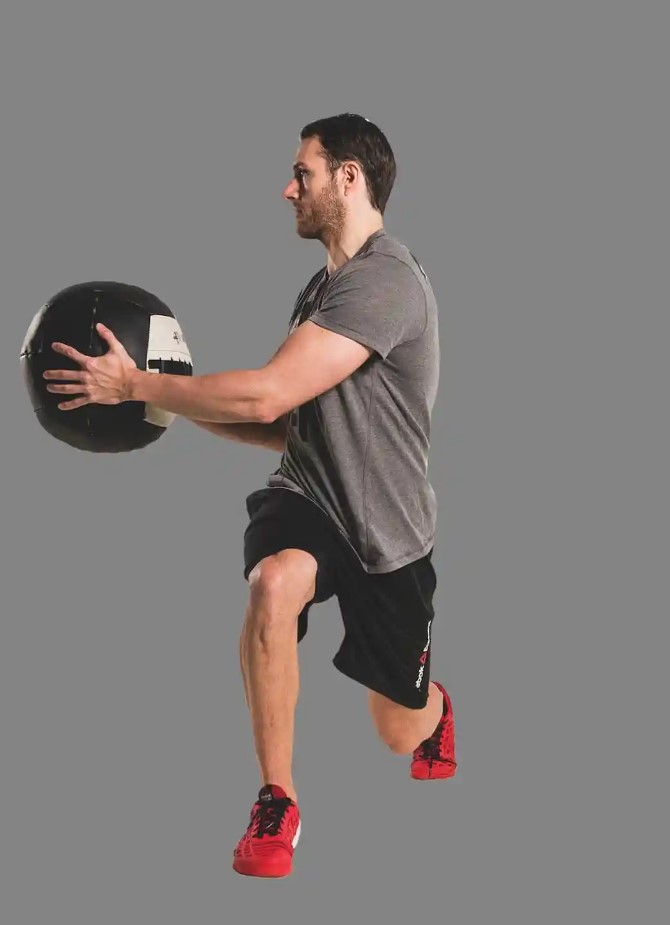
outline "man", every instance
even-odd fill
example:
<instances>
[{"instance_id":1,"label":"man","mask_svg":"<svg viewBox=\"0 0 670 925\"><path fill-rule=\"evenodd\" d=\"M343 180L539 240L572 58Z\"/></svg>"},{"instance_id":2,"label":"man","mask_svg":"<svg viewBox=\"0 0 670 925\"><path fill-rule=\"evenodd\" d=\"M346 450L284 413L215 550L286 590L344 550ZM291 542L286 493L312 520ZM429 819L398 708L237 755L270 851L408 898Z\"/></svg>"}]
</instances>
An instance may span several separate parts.
<instances>
[{"instance_id":1,"label":"man","mask_svg":"<svg viewBox=\"0 0 670 925\"><path fill-rule=\"evenodd\" d=\"M250 591L240 643L240 661L263 787L252 809L249 828L234 852L233 869L251 876L278 877L290 874L301 819L292 774L294 719L299 689L298 644L306 632L309 606L337 595L346 635L333 661L338 670L367 687L370 713L379 735L394 753L412 755L411 776L417 779L449 778L455 774L454 725L450 700L443 686L429 680L435 573L431 562L436 516L435 496L427 478L431 413L439 381L438 311L428 278L407 248L386 233L382 218L397 173L393 152L377 125L349 113L313 122L302 130L293 175L282 196L294 206L298 235L323 242L328 260L297 297L288 337L264 367L187 378L140 371L110 330L97 326L110 349L102 358L86 357L65 344L53 348L78 362L82 371L46 371L50 390L72 396L58 406L66 411L90 403L114 404L126 400L145 401L190 419L216 434L282 451L281 463L264 487L246 498L250 520L244 540L245 571Z\"/></svg>"}]
</instances>

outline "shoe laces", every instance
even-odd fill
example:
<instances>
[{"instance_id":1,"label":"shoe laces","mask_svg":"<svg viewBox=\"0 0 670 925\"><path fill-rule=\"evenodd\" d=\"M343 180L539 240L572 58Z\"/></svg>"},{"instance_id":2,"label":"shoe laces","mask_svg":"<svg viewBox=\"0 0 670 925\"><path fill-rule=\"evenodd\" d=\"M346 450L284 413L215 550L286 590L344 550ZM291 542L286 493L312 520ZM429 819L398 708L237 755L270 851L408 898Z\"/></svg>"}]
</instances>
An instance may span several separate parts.
<instances>
[{"instance_id":1,"label":"shoe laces","mask_svg":"<svg viewBox=\"0 0 670 925\"><path fill-rule=\"evenodd\" d=\"M253 837L262 838L264 835L273 836L277 835L286 816L286 812L291 804L290 798L275 798L275 799L258 803L256 805L253 824Z\"/></svg>"}]
</instances>

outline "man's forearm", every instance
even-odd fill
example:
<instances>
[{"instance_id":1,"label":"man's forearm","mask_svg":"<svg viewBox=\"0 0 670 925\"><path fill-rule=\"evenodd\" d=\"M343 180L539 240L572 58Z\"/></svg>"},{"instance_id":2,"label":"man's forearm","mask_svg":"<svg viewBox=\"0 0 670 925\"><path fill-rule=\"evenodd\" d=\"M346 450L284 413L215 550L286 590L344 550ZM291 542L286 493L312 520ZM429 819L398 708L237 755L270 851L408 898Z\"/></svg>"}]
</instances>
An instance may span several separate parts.
<instances>
[{"instance_id":1,"label":"man's forearm","mask_svg":"<svg viewBox=\"0 0 670 925\"><path fill-rule=\"evenodd\" d=\"M285 446L286 438L287 416L283 415L278 419L270 424L256 423L219 423L188 418L196 425L218 436L255 446L260 446L282 452Z\"/></svg>"},{"instance_id":2,"label":"man's forearm","mask_svg":"<svg viewBox=\"0 0 670 925\"><path fill-rule=\"evenodd\" d=\"M130 379L128 399L153 404L166 411L192 419L211 422L236 424L245 423L269 423L277 419L270 408L276 398L272 391L272 386L263 370L241 370L198 376L183 376L148 372L134 368Z\"/></svg>"}]
</instances>

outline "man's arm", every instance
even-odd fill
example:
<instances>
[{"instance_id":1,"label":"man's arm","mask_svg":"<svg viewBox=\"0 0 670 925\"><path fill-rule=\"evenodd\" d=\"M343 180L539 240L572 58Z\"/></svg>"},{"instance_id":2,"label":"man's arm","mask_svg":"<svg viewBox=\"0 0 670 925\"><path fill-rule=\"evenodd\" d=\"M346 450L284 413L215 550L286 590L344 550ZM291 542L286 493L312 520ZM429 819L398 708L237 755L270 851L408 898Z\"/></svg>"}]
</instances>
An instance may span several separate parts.
<instances>
[{"instance_id":1,"label":"man's arm","mask_svg":"<svg viewBox=\"0 0 670 925\"><path fill-rule=\"evenodd\" d=\"M220 423L187 418L196 425L216 435L239 442L283 452L285 447L288 416L283 415L273 422L268 424L248 422L250 423Z\"/></svg>"},{"instance_id":2,"label":"man's arm","mask_svg":"<svg viewBox=\"0 0 670 925\"><path fill-rule=\"evenodd\" d=\"M285 340L273 358L261 369L231 371L193 377L158 373L132 369L127 400L149 402L165 410L191 419L226 424L254 423L272 424L281 416L337 385L350 375L371 356L373 349L345 336L325 329L307 320Z\"/></svg>"},{"instance_id":3,"label":"man's arm","mask_svg":"<svg viewBox=\"0 0 670 925\"><path fill-rule=\"evenodd\" d=\"M250 422L224 423L197 419L193 417L185 418L201 428L213 434L233 441L274 450L283 453L285 448L288 419L288 414L284 414L271 423Z\"/></svg>"}]
</instances>

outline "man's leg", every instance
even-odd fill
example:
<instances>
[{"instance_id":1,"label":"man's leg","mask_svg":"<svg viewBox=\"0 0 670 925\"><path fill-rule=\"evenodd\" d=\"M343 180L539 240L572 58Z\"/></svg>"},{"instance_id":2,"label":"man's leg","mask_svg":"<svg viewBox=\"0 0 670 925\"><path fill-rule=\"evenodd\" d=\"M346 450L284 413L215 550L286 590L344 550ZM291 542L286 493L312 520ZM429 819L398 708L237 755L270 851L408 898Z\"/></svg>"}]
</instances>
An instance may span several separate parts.
<instances>
[{"instance_id":1,"label":"man's leg","mask_svg":"<svg viewBox=\"0 0 670 925\"><path fill-rule=\"evenodd\" d=\"M427 705L421 709L410 709L394 702L382 695L373 691L368 691L369 710L381 740L396 754L411 754L423 741L431 736L440 720L444 707L444 697L434 683L430 681Z\"/></svg>"},{"instance_id":2,"label":"man's leg","mask_svg":"<svg viewBox=\"0 0 670 925\"><path fill-rule=\"evenodd\" d=\"M317 568L315 557L303 550L287 549L261 560L249 575L250 594L240 641L240 662L244 680L245 693L251 716L256 751L263 785L271 783L282 787L291 800L297 799L292 777L292 762L295 714L299 691L299 676L297 630L298 617L303 608L314 596Z\"/></svg>"}]
</instances>

